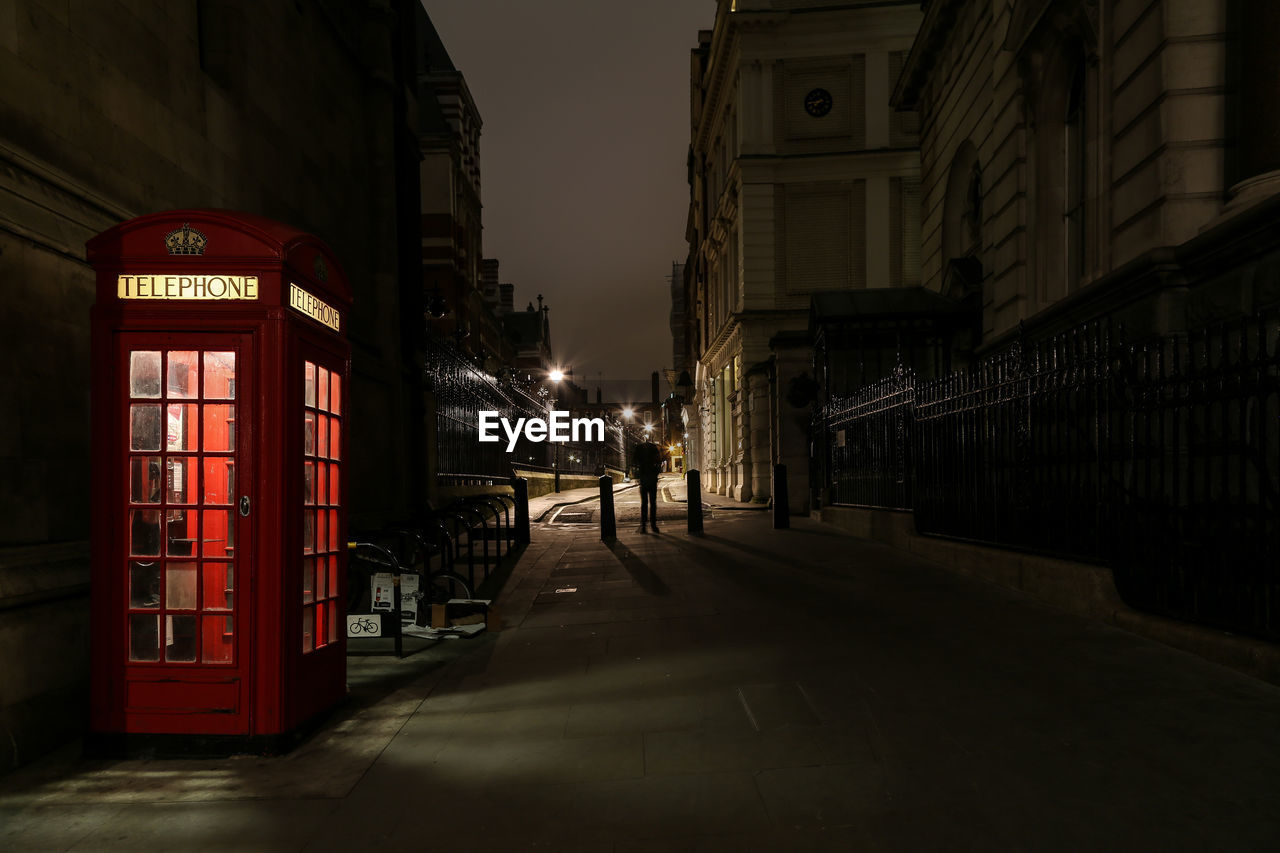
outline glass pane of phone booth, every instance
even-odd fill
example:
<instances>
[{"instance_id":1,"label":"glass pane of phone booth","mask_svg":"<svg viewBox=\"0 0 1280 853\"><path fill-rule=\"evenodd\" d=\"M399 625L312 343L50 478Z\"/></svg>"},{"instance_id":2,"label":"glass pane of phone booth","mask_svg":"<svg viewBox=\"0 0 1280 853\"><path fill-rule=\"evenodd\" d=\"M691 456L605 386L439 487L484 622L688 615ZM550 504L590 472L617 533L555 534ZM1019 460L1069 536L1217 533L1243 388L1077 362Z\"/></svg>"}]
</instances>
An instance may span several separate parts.
<instances>
[{"instance_id":1,"label":"glass pane of phone booth","mask_svg":"<svg viewBox=\"0 0 1280 853\"><path fill-rule=\"evenodd\" d=\"M340 373L306 360L303 365L304 379L303 458L302 605L302 651L306 655L339 639L338 579L340 542L339 505L341 426L343 412Z\"/></svg>"},{"instance_id":2,"label":"glass pane of phone booth","mask_svg":"<svg viewBox=\"0 0 1280 853\"><path fill-rule=\"evenodd\" d=\"M126 515L128 660L135 662L234 664L235 610L234 602L236 426L236 352L199 350L136 350L128 353L128 436L129 506Z\"/></svg>"}]
</instances>

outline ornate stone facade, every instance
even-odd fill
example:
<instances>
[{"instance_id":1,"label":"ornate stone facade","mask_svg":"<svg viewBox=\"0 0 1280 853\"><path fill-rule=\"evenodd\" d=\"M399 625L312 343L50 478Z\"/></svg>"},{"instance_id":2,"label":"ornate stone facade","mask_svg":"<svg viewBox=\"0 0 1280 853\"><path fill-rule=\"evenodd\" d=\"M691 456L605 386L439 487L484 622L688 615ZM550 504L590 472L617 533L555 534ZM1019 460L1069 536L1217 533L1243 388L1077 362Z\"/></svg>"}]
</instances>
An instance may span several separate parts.
<instances>
[{"instance_id":1,"label":"ornate stone facade","mask_svg":"<svg viewBox=\"0 0 1280 853\"><path fill-rule=\"evenodd\" d=\"M804 337L812 293L834 290L918 285L919 160L914 116L891 110L889 96L921 17L918 1L864 3L778 0L720 0L713 30L701 32L692 55L689 244L686 297L688 362L696 364L695 394L685 407L686 426L706 488L742 501L770 499L773 463L788 463L790 508L803 513L808 505L807 400L793 389L805 388L813 357Z\"/></svg>"}]
</instances>

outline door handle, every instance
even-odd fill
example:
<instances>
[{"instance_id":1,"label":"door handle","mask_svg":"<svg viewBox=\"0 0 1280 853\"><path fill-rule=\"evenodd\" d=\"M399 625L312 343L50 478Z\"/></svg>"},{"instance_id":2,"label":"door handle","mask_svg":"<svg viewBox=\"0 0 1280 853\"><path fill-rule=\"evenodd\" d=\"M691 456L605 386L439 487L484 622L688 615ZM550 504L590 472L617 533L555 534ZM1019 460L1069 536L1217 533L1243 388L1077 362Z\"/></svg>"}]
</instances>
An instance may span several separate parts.
<instances>
[{"instance_id":1,"label":"door handle","mask_svg":"<svg viewBox=\"0 0 1280 853\"><path fill-rule=\"evenodd\" d=\"M239 503L239 512L241 517L249 517L251 504L249 496L241 496Z\"/></svg>"}]
</instances>

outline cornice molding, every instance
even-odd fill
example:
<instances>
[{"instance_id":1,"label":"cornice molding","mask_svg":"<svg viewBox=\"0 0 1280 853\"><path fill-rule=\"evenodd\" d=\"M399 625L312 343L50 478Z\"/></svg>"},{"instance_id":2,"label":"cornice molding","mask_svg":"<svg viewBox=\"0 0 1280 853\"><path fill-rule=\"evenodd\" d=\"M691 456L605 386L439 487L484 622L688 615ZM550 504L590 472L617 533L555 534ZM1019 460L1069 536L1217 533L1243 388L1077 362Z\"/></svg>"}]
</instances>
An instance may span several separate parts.
<instances>
[{"instance_id":1,"label":"cornice molding","mask_svg":"<svg viewBox=\"0 0 1280 853\"><path fill-rule=\"evenodd\" d=\"M921 90L933 68L952 30L955 20L961 9L970 0L932 0L928 6L897 84L890 99L891 105L900 111L917 109Z\"/></svg>"},{"instance_id":2,"label":"cornice molding","mask_svg":"<svg viewBox=\"0 0 1280 853\"><path fill-rule=\"evenodd\" d=\"M118 223L133 218L136 213L110 199L98 194L82 183L47 163L4 142L0 142L0 228L80 263L85 263L84 240Z\"/></svg>"},{"instance_id":3,"label":"cornice molding","mask_svg":"<svg viewBox=\"0 0 1280 853\"><path fill-rule=\"evenodd\" d=\"M729 59L741 32L762 30L776 26L789 18L790 11L760 10L745 10L734 12L725 12L713 30L708 68L703 80L697 81L701 87L705 81L705 98L694 137L695 150L705 151L712 127L717 123L717 116L721 113L724 99L724 84L729 72Z\"/></svg>"},{"instance_id":4,"label":"cornice molding","mask_svg":"<svg viewBox=\"0 0 1280 853\"><path fill-rule=\"evenodd\" d=\"M736 340L739 324L739 319L737 313L731 313L719 330L716 336L704 349L698 360L707 365L710 372L717 372L711 369L711 365L722 361L726 351L731 349L731 344Z\"/></svg>"},{"instance_id":5,"label":"cornice molding","mask_svg":"<svg viewBox=\"0 0 1280 853\"><path fill-rule=\"evenodd\" d=\"M468 87L464 75L458 71L436 71L417 75L418 82L431 89L430 96L435 97L440 104L442 111L448 105L440 100L440 95L453 95L458 98L466 114L475 124L477 129L483 128L483 120Z\"/></svg>"}]
</instances>

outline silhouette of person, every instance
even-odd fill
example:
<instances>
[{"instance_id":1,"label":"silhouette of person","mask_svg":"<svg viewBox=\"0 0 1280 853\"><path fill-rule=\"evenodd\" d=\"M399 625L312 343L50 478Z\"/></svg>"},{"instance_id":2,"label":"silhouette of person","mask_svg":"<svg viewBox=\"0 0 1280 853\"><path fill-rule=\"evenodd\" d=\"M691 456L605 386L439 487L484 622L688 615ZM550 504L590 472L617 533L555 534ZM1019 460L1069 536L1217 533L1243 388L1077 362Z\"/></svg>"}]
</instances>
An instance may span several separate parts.
<instances>
[{"instance_id":1,"label":"silhouette of person","mask_svg":"<svg viewBox=\"0 0 1280 853\"><path fill-rule=\"evenodd\" d=\"M640 532L644 532L647 524L655 533L659 532L656 522L656 504L657 484L662 465L662 457L660 448L649 439L635 448L633 462L640 485L641 511Z\"/></svg>"}]
</instances>

